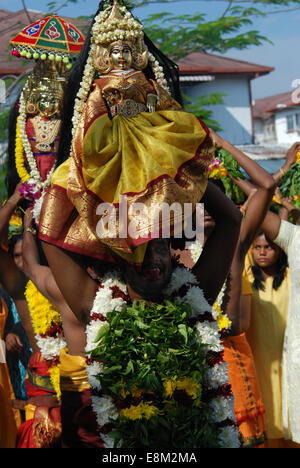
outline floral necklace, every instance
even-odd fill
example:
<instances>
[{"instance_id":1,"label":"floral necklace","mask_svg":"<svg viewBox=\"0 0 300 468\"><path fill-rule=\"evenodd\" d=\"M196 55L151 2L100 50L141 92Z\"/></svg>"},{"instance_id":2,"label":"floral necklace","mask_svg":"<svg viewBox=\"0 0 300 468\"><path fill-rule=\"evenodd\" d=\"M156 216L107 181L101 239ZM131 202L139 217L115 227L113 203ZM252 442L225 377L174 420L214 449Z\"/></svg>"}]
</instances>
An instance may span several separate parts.
<instances>
[{"instance_id":1,"label":"floral necklace","mask_svg":"<svg viewBox=\"0 0 300 468\"><path fill-rule=\"evenodd\" d=\"M33 283L29 281L26 286L25 295L32 321L36 340L42 356L47 362L49 369L50 378L58 399L60 399L61 393L60 389L59 366L59 357L61 349L67 346L63 335L62 321L59 313L55 306L46 298L42 295Z\"/></svg>"},{"instance_id":2,"label":"floral necklace","mask_svg":"<svg viewBox=\"0 0 300 468\"><path fill-rule=\"evenodd\" d=\"M197 278L184 267L177 267L172 274L171 280L165 292L166 297L180 304L187 304L191 307L194 326L199 342L205 345L208 371L205 378L206 387L212 396L209 403L211 421L216 425L218 433L218 439L222 448L238 448L240 445L233 407L234 407L234 398L231 391L223 393L223 389L228 387L229 380L228 376L227 365L223 360L223 349L217 321L217 314L205 299L203 292L197 285ZM95 359L92 352L95 348L95 344L101 336L109 327L107 320L107 314L114 310L120 312L130 303L126 286L120 279L116 273L107 273L96 295L90 315L90 321L86 329L87 341L86 347L88 379L93 391L92 400L92 406L95 413L100 430L100 434L106 448L113 448L113 441L106 428L112 420L116 421L119 416L119 412L112 398L107 395L98 396L102 388L98 377L105 371L104 364Z\"/></svg>"}]
</instances>

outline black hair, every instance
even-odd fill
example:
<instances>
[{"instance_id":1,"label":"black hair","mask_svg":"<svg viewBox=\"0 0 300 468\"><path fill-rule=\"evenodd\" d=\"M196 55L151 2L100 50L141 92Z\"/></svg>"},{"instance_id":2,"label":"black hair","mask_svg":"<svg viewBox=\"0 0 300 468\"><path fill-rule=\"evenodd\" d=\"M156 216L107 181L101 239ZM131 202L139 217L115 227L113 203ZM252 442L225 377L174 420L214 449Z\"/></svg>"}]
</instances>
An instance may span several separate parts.
<instances>
[{"instance_id":1,"label":"black hair","mask_svg":"<svg viewBox=\"0 0 300 468\"><path fill-rule=\"evenodd\" d=\"M287 256L283 250L278 247L280 253L277 261L275 274L273 278L273 282L272 286L274 290L278 290L285 276L286 269L288 268L288 260ZM254 266L251 267L252 271L254 277L253 286L256 290L265 290L263 282L263 276L262 271L258 264L255 262ZM256 238L266 234L261 230L256 236ZM271 244L273 244L271 240L265 235L267 241Z\"/></svg>"},{"instance_id":2,"label":"black hair","mask_svg":"<svg viewBox=\"0 0 300 468\"><path fill-rule=\"evenodd\" d=\"M97 11L92 20L82 49L70 73L67 88L64 97L62 116L63 127L61 133L60 142L57 155L57 166L64 162L70 156L72 137L72 120L76 96L80 88L87 59L90 51L92 34L92 29L96 18L100 12L104 10L106 2L102 0ZM163 68L166 79L172 96L179 104L183 105L183 99L180 91L179 78L179 69L177 65L160 51L156 47L145 33L144 41L149 51L158 61ZM154 79L154 74L150 65L148 64L144 72L147 79Z\"/></svg>"},{"instance_id":3,"label":"black hair","mask_svg":"<svg viewBox=\"0 0 300 468\"><path fill-rule=\"evenodd\" d=\"M223 183L221 180L222 179L216 179L210 178L209 181L219 188L222 192L222 193L226 195L226 191Z\"/></svg>"},{"instance_id":4,"label":"black hair","mask_svg":"<svg viewBox=\"0 0 300 468\"><path fill-rule=\"evenodd\" d=\"M13 195L16 187L20 180L16 167L15 162L15 152L16 130L17 120L18 116L19 104L19 95L17 99L11 108L9 115L8 130L9 130L8 137L8 154L7 171L6 175L5 180L7 191L8 198Z\"/></svg>"},{"instance_id":5,"label":"black hair","mask_svg":"<svg viewBox=\"0 0 300 468\"><path fill-rule=\"evenodd\" d=\"M8 245L8 252L13 258L14 253L14 249L16 245L18 242L23 240L23 233L16 235L11 238Z\"/></svg>"}]
</instances>

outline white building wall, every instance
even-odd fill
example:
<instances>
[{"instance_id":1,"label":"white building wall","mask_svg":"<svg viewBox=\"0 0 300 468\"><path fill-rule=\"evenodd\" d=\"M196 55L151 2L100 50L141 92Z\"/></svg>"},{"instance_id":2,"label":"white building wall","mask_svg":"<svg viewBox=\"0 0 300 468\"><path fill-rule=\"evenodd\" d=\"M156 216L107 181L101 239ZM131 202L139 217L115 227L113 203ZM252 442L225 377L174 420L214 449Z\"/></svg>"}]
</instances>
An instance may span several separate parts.
<instances>
[{"instance_id":1,"label":"white building wall","mask_svg":"<svg viewBox=\"0 0 300 468\"><path fill-rule=\"evenodd\" d=\"M290 115L297 113L295 112L300 112L300 108L289 108L275 112L275 123L277 138L277 143L282 144L290 144L290 145L294 143L300 139L300 128L297 130L288 132L287 121L287 116Z\"/></svg>"},{"instance_id":2,"label":"white building wall","mask_svg":"<svg viewBox=\"0 0 300 468\"><path fill-rule=\"evenodd\" d=\"M192 98L196 98L203 94L209 94L217 92L227 93L224 97L224 104L210 106L210 109L213 113L212 118L220 123L221 130L220 135L235 145L249 144L253 143L252 134L251 101L249 93L248 76L220 75L216 75L215 80L210 82L203 82L191 85L183 85L181 90Z\"/></svg>"}]
</instances>

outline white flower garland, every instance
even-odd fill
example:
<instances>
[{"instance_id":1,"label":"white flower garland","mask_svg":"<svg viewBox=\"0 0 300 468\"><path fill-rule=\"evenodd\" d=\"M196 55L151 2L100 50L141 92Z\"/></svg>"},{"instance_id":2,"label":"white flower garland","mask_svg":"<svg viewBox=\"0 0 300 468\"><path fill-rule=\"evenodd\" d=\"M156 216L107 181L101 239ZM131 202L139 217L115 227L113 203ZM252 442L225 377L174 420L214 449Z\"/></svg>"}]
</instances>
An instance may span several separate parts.
<instances>
[{"instance_id":1,"label":"white flower garland","mask_svg":"<svg viewBox=\"0 0 300 468\"><path fill-rule=\"evenodd\" d=\"M196 263L199 259L203 251L203 247L200 241L196 240L196 241L189 243L188 249L189 249L193 262ZM216 303L220 310L222 310L222 306L227 283L226 279L221 289L214 305L213 306L213 317L216 319L218 315L219 311L214 307Z\"/></svg>"},{"instance_id":2,"label":"white flower garland","mask_svg":"<svg viewBox=\"0 0 300 468\"><path fill-rule=\"evenodd\" d=\"M42 356L45 360L50 361L54 359L58 359L60 355L60 351L67 346L67 344L63 337L60 336L56 337L42 337L39 335L35 335L36 340Z\"/></svg>"},{"instance_id":3,"label":"white flower garland","mask_svg":"<svg viewBox=\"0 0 300 468\"><path fill-rule=\"evenodd\" d=\"M127 291L126 286L115 273L107 273L96 295L91 314L91 320L86 329L87 343L85 350L88 356L87 374L89 382L93 390L99 391L101 386L96 376L102 373L104 369L103 364L91 360L91 352L95 346L96 338L102 326L108 327L106 320L107 313L113 310L120 310L128 304L121 298L113 298L113 292L112 288L116 286L126 295ZM189 289L184 297L175 296L175 299L181 303L189 303L194 317L205 314L212 313L212 308L205 299L202 290L196 286L197 282L196 277L189 271L183 267L177 267L173 272L170 283L165 291L166 297L175 295L183 285ZM195 327L201 343L206 344L207 352L220 352L224 350L216 321L212 320L197 321ZM228 420L236 422L233 406L233 397L218 397L212 399L210 403L212 422L219 423ZM118 413L112 399L107 396L100 397L92 396L92 404L99 426L103 426L110 418L115 421L118 417ZM206 377L206 385L208 389L215 390L229 383L227 363L221 362L209 368ZM225 448L236 448L240 446L238 428L234 425L219 428L219 438L221 446ZM106 448L113 448L113 442L109 435L100 434Z\"/></svg>"},{"instance_id":4,"label":"white flower garland","mask_svg":"<svg viewBox=\"0 0 300 468\"><path fill-rule=\"evenodd\" d=\"M20 135L22 140L23 146L28 164L30 169L30 179L28 182L29 185L35 185L37 189L36 191L44 189L49 186L51 181L51 177L55 169L55 163L53 166L47 176L46 180L44 182L38 169L31 145L28 139L26 131L26 124L27 120L26 111L26 104L23 91L20 98L20 105L19 112L20 120L19 118L20 131Z\"/></svg>"}]
</instances>

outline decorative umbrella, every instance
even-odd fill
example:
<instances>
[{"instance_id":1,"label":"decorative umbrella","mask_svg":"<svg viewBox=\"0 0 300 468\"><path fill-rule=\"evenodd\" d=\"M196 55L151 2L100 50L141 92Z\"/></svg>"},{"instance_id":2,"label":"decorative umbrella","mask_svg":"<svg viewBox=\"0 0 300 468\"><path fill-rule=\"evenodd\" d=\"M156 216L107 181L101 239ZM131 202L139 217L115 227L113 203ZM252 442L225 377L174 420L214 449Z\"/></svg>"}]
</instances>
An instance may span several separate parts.
<instances>
[{"instance_id":1,"label":"decorative umbrella","mask_svg":"<svg viewBox=\"0 0 300 468\"><path fill-rule=\"evenodd\" d=\"M13 38L9 44L13 46L12 55L29 59L34 59L63 61L64 63L68 63L71 55L79 53L84 43L84 38L81 32L72 24L60 17L55 15L49 17L43 18L26 27Z\"/></svg>"}]
</instances>

